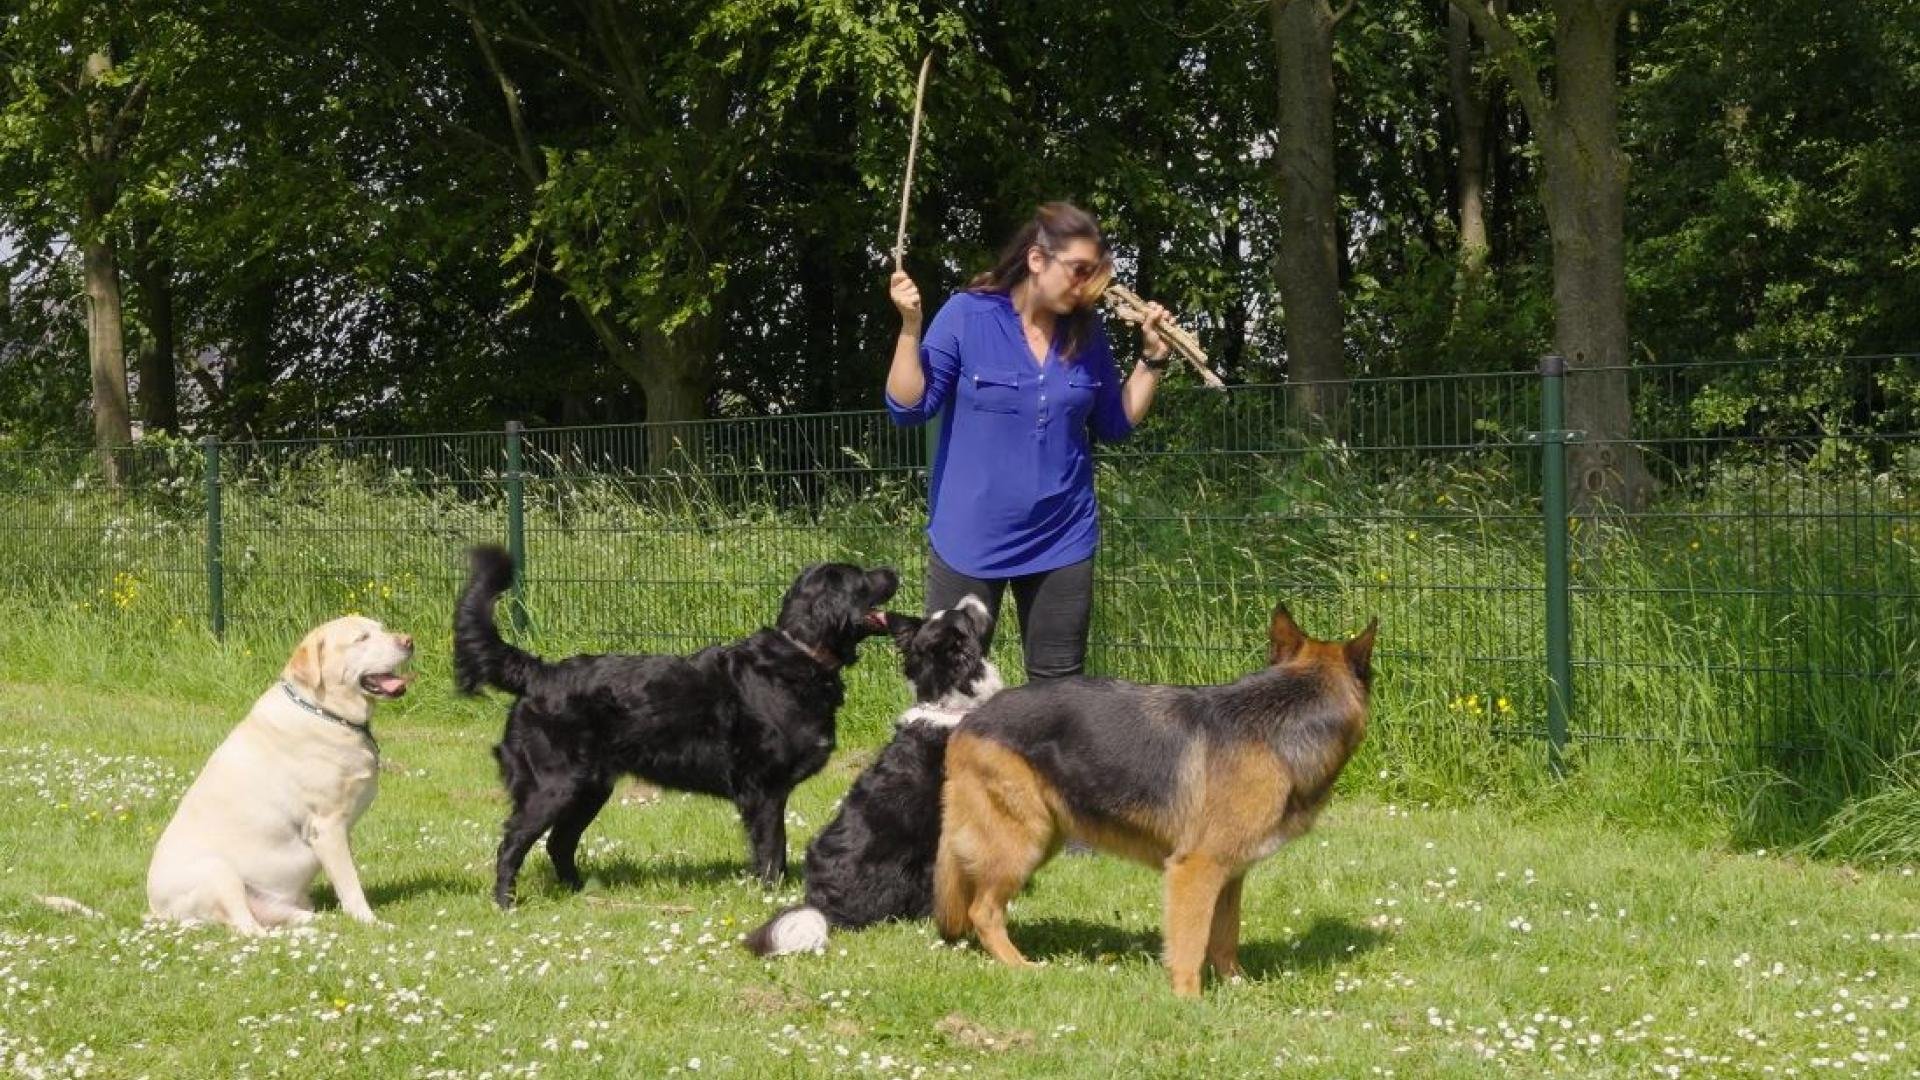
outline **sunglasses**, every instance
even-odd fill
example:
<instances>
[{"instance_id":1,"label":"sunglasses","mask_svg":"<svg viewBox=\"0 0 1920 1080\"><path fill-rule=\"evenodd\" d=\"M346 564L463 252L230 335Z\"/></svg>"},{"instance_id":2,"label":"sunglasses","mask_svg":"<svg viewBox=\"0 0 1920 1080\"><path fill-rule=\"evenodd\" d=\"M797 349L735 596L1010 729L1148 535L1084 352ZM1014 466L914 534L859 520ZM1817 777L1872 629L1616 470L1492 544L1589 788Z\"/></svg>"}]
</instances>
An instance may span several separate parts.
<instances>
[{"instance_id":1,"label":"sunglasses","mask_svg":"<svg viewBox=\"0 0 1920 1080\"><path fill-rule=\"evenodd\" d=\"M1061 258L1051 251L1046 251L1047 258L1057 263L1067 270L1073 283L1077 285L1090 279L1100 268L1102 264L1100 260L1070 260Z\"/></svg>"}]
</instances>

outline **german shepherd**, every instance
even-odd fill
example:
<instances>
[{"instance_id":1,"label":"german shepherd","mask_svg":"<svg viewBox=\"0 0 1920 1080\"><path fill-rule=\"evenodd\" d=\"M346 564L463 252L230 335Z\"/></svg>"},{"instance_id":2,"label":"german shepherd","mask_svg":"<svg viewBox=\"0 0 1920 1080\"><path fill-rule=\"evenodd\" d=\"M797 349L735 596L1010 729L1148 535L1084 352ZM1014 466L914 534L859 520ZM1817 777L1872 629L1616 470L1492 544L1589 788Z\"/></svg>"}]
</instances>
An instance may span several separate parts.
<instances>
[{"instance_id":1,"label":"german shepherd","mask_svg":"<svg viewBox=\"0 0 1920 1080\"><path fill-rule=\"evenodd\" d=\"M1056 679L1003 692L970 714L952 736L946 758L942 830L934 874L934 915L941 935L952 942L972 930L992 957L1010 966L1029 966L1006 934L1006 904L1067 839L1164 868L1164 960L1177 995L1198 996L1203 955L1221 979L1236 976L1242 882L1249 867L1309 830L1330 794L1333 783L1365 733L1377 618L1358 636L1340 643L1310 639L1281 605L1271 617L1269 667L1225 686L1212 687L1146 686L1108 679Z\"/></svg>"}]
</instances>

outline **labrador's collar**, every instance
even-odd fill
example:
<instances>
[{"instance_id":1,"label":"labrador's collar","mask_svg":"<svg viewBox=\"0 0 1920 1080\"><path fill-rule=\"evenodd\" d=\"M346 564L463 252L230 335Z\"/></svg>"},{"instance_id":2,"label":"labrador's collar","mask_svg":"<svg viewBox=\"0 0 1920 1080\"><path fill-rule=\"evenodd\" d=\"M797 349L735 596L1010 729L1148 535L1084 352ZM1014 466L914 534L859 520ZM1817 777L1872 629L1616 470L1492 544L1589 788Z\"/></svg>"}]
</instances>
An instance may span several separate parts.
<instances>
[{"instance_id":1,"label":"labrador's collar","mask_svg":"<svg viewBox=\"0 0 1920 1080\"><path fill-rule=\"evenodd\" d=\"M282 679L279 684L289 699L302 710L346 728L365 738L377 755L378 751L378 744L368 724L355 723L302 696L287 680Z\"/></svg>"}]
</instances>

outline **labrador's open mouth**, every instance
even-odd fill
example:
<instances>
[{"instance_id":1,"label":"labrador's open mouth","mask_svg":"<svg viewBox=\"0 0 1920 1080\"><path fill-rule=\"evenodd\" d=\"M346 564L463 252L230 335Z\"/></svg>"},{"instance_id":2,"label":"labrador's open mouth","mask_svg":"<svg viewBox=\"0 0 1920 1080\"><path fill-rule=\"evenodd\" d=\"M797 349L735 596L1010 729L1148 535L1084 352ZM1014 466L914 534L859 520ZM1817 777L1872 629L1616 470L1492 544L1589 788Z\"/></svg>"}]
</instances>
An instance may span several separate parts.
<instances>
[{"instance_id":1,"label":"labrador's open mouth","mask_svg":"<svg viewBox=\"0 0 1920 1080\"><path fill-rule=\"evenodd\" d=\"M886 611L876 608L868 611L865 616L865 624L868 629L882 634L888 631L888 623Z\"/></svg>"},{"instance_id":2,"label":"labrador's open mouth","mask_svg":"<svg viewBox=\"0 0 1920 1080\"><path fill-rule=\"evenodd\" d=\"M388 672L365 674L359 681L364 692L377 697L391 699L403 696L412 676Z\"/></svg>"}]
</instances>

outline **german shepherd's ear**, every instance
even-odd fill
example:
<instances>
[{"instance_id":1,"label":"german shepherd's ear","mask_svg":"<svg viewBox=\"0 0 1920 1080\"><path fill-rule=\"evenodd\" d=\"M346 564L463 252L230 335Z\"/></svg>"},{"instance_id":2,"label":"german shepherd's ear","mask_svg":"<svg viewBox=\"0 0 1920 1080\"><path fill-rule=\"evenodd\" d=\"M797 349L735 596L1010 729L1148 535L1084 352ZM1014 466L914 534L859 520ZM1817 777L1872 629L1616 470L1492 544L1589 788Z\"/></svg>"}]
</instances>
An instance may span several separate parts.
<instances>
[{"instance_id":1,"label":"german shepherd's ear","mask_svg":"<svg viewBox=\"0 0 1920 1080\"><path fill-rule=\"evenodd\" d=\"M289 680L305 688L316 689L321 688L321 659L323 634L313 633L302 641L287 664L285 673Z\"/></svg>"},{"instance_id":2,"label":"german shepherd's ear","mask_svg":"<svg viewBox=\"0 0 1920 1080\"><path fill-rule=\"evenodd\" d=\"M1343 649L1348 663L1356 678L1363 684L1369 684L1371 676L1371 656L1376 638L1379 621L1376 616L1361 633L1344 644Z\"/></svg>"},{"instance_id":3,"label":"german shepherd's ear","mask_svg":"<svg viewBox=\"0 0 1920 1080\"><path fill-rule=\"evenodd\" d=\"M1283 603L1276 606L1272 615L1270 625L1270 648L1269 659L1270 665L1279 665L1293 658L1309 640L1294 620Z\"/></svg>"}]
</instances>

